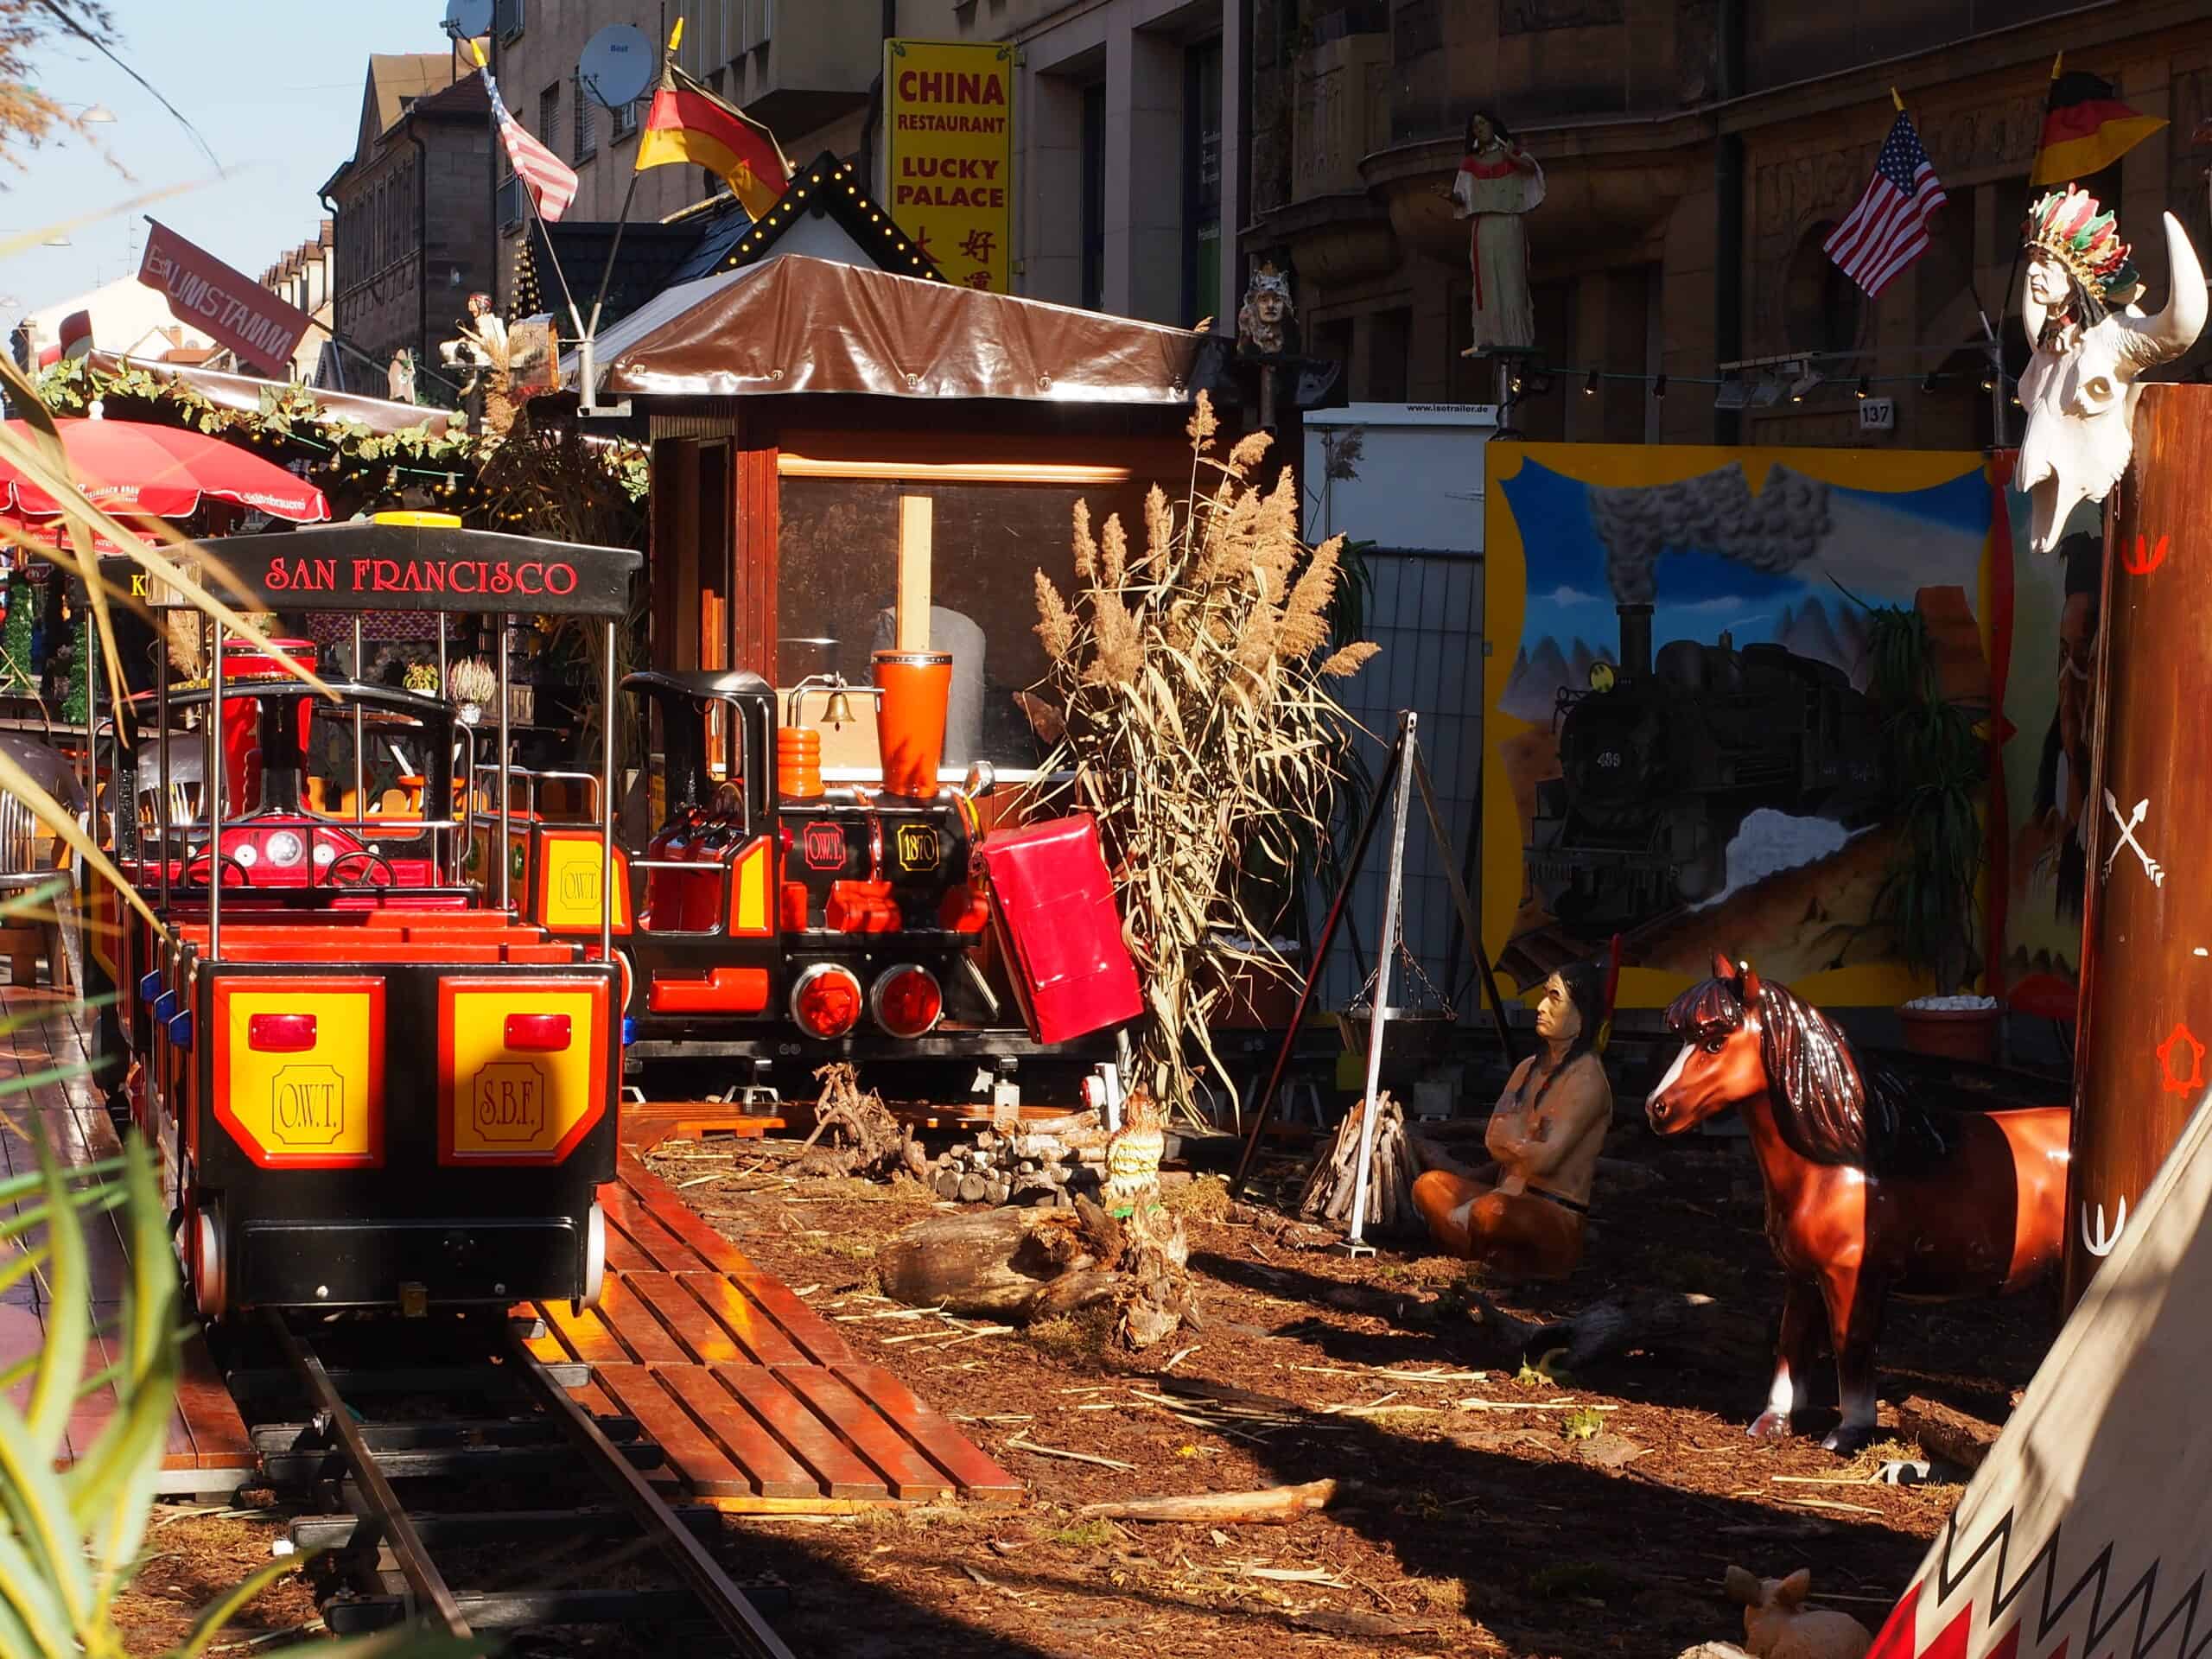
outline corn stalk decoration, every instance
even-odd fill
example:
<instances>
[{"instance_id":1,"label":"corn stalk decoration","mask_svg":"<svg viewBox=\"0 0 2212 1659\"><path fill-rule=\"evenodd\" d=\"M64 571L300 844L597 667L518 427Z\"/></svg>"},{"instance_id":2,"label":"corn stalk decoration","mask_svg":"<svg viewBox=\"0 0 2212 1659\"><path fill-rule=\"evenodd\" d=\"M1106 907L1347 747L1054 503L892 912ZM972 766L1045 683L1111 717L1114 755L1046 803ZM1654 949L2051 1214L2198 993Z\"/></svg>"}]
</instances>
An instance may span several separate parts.
<instances>
[{"instance_id":1,"label":"corn stalk decoration","mask_svg":"<svg viewBox=\"0 0 2212 1659\"><path fill-rule=\"evenodd\" d=\"M1149 1014L1136 1042L1136 1081L1173 1110L1202 1122L1194 1095L1201 1060L1233 1101L1236 1089L1212 1045L1211 1019L1239 983L1294 982L1299 972L1274 944L1315 848L1326 843L1336 795L1346 775L1351 721L1327 686L1357 671L1380 648L1360 640L1329 649L1343 538L1309 550L1300 539L1298 491L1288 468L1264 491L1251 476L1271 440L1256 432L1215 458L1216 418L1203 392L1188 429L1193 447L1192 486L1179 510L1155 486L1146 502L1140 551L1116 515L1095 533L1084 503L1074 508L1075 593L1065 600L1041 569L1036 575L1039 634L1052 664L1038 690L1061 730L1044 772L1070 777L1044 804L1096 816L1128 944L1146 990Z\"/></svg>"}]
</instances>

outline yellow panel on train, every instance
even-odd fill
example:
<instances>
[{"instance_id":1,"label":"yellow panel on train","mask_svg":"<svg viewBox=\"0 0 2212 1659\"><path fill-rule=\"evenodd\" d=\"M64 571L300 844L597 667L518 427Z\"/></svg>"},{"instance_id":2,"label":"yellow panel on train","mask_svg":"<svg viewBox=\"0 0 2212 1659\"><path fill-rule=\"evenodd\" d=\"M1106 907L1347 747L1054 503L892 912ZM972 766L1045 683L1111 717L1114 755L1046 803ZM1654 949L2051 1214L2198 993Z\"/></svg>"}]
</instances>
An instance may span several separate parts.
<instances>
[{"instance_id":1,"label":"yellow panel on train","mask_svg":"<svg viewBox=\"0 0 2212 1659\"><path fill-rule=\"evenodd\" d=\"M524 981L453 977L440 980L440 1157L442 1163L544 1164L563 1160L607 1109L607 1057L600 1043L607 1016L607 987L567 980Z\"/></svg>"},{"instance_id":2,"label":"yellow panel on train","mask_svg":"<svg viewBox=\"0 0 2212 1659\"><path fill-rule=\"evenodd\" d=\"M378 1166L384 1154L384 982L378 978L315 976L218 982L213 1007L218 1035L213 1065L217 1117L250 1157L264 1167Z\"/></svg>"}]
</instances>

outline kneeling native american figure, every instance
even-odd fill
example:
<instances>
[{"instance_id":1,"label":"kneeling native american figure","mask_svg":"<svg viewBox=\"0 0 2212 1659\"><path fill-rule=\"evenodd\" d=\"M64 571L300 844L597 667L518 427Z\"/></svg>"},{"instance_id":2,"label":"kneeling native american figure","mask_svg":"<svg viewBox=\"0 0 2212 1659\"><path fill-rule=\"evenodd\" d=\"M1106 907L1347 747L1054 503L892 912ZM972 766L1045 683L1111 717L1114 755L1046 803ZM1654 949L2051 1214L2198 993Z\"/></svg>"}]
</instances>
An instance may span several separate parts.
<instances>
[{"instance_id":1,"label":"kneeling native american figure","mask_svg":"<svg viewBox=\"0 0 2212 1659\"><path fill-rule=\"evenodd\" d=\"M1484 1147L1494 1160L1466 1176L1433 1168L1417 1178L1411 1195L1433 1238L1444 1249L1523 1279L1565 1277L1580 1262L1595 1168L1612 1112L1612 1090L1595 1047L1604 1017L1604 978L1596 965L1573 963L1551 976L1537 1007L1535 1025L1542 1052L1516 1066L1488 1125Z\"/></svg>"}]
</instances>

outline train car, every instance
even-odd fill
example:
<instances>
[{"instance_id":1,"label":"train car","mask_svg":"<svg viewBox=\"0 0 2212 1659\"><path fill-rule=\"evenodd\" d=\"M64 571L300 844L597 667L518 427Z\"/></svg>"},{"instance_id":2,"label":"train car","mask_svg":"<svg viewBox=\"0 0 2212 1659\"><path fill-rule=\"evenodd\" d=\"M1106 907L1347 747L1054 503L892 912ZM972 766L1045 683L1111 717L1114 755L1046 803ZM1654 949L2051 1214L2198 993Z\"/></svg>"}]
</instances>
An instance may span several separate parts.
<instances>
[{"instance_id":1,"label":"train car","mask_svg":"<svg viewBox=\"0 0 2212 1659\"><path fill-rule=\"evenodd\" d=\"M1649 606L1621 606L1621 664L1597 665L1589 690L1561 690L1554 713L1560 776L1538 785L1526 868L1535 898L1561 923L1591 932L1630 927L1719 893L1726 883L1726 849L1749 814L1764 807L1791 817L1826 818L1850 830L1877 821L1891 798L1880 709L1836 667L1775 645L1673 640L1652 656Z\"/></svg>"},{"instance_id":2,"label":"train car","mask_svg":"<svg viewBox=\"0 0 2212 1659\"><path fill-rule=\"evenodd\" d=\"M255 1308L505 1306L526 1298L595 1302L606 1260L597 1187L613 1176L622 1056L622 975L607 931L562 938L512 913L504 891L467 868L474 833L475 733L441 700L337 678L326 699L263 658L231 651L216 625L207 658L222 668L198 689L172 690L168 673L105 728L95 753L111 768L101 824L117 868L154 912L150 922L95 872L86 871L87 995L115 997L98 1038L98 1063L138 1131L158 1147L188 1283L202 1313L217 1320ZM462 530L454 521L395 518L197 543L187 564L220 567L246 610L353 613L378 610L595 617L612 638L641 557L634 552ZM335 812L310 799L308 749L316 723L351 729L354 789ZM415 783L405 810L372 812L362 778L371 746L410 758ZM611 738L583 791L605 821L613 798ZM187 743L199 747L198 788L180 787L171 753ZM147 602L173 614L181 601L157 592ZM150 735L151 776L137 760Z\"/></svg>"},{"instance_id":3,"label":"train car","mask_svg":"<svg viewBox=\"0 0 2212 1659\"><path fill-rule=\"evenodd\" d=\"M498 823L479 812L480 858L508 872L521 918L559 938L587 938L608 925L626 972L630 1052L638 1062L753 1062L766 1080L783 1064L791 1083L831 1058L868 1065L962 1062L965 1086L979 1062L1004 1065L1012 1058L1056 1058L1083 1069L1114 1053L1109 1041L1045 1042L1027 1018L1027 985L1016 973L1013 1009L977 966L987 938L1003 939L989 893L975 869L982 798L995 780L980 763L962 784L903 794L886 787L826 785L815 760L818 734L800 726L764 678L745 671L647 671L623 680L658 734L662 801L617 839L612 919L600 903L601 840L593 815L550 805L561 779L512 771L505 859L493 857ZM1085 858L1102 888L1105 872L1094 849ZM1118 951L1099 950L1092 965L1104 967ZM857 697L873 690L838 685L831 690Z\"/></svg>"}]
</instances>

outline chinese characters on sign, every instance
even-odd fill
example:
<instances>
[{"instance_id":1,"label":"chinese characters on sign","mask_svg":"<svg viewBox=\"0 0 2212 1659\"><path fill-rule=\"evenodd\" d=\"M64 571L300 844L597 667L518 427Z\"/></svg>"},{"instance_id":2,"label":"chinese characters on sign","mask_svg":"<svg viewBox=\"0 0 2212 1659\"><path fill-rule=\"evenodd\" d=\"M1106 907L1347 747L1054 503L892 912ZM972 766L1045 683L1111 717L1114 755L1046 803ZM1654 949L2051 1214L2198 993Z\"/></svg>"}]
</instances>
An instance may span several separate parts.
<instances>
[{"instance_id":1,"label":"chinese characters on sign","mask_svg":"<svg viewBox=\"0 0 2212 1659\"><path fill-rule=\"evenodd\" d=\"M1011 260L1013 48L1006 43L963 44L894 40L887 42L886 87L889 203L894 220L955 283L997 293L1008 292Z\"/></svg>"}]
</instances>

